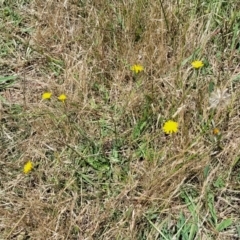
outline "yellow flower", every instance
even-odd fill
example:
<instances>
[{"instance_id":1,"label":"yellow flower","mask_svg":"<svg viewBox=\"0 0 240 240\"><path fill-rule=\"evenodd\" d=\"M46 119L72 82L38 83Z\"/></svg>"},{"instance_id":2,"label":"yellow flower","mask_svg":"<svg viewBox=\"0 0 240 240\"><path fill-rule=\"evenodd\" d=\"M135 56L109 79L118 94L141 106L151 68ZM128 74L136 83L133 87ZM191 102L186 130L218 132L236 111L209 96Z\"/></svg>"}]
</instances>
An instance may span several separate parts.
<instances>
[{"instance_id":1,"label":"yellow flower","mask_svg":"<svg viewBox=\"0 0 240 240\"><path fill-rule=\"evenodd\" d=\"M204 65L202 61L196 60L191 63L191 64L193 68L198 69L203 67Z\"/></svg>"},{"instance_id":2,"label":"yellow flower","mask_svg":"<svg viewBox=\"0 0 240 240\"><path fill-rule=\"evenodd\" d=\"M46 92L42 94L42 99L50 99L52 95L52 93L50 92Z\"/></svg>"},{"instance_id":3,"label":"yellow flower","mask_svg":"<svg viewBox=\"0 0 240 240\"><path fill-rule=\"evenodd\" d=\"M215 135L219 135L220 134L220 130L218 128L214 128L213 131L214 136Z\"/></svg>"},{"instance_id":4,"label":"yellow flower","mask_svg":"<svg viewBox=\"0 0 240 240\"><path fill-rule=\"evenodd\" d=\"M58 98L59 101L64 102L67 98L65 94L61 94Z\"/></svg>"},{"instance_id":5,"label":"yellow flower","mask_svg":"<svg viewBox=\"0 0 240 240\"><path fill-rule=\"evenodd\" d=\"M30 172L33 168L33 165L31 161L28 161L24 166L23 172L26 174Z\"/></svg>"},{"instance_id":6,"label":"yellow flower","mask_svg":"<svg viewBox=\"0 0 240 240\"><path fill-rule=\"evenodd\" d=\"M174 121L170 120L166 122L165 123L163 127L163 131L167 134L175 133L178 132L178 123Z\"/></svg>"},{"instance_id":7,"label":"yellow flower","mask_svg":"<svg viewBox=\"0 0 240 240\"><path fill-rule=\"evenodd\" d=\"M135 65L131 66L130 70L137 74L139 72L143 71L144 70L143 66L136 64L138 65Z\"/></svg>"}]
</instances>

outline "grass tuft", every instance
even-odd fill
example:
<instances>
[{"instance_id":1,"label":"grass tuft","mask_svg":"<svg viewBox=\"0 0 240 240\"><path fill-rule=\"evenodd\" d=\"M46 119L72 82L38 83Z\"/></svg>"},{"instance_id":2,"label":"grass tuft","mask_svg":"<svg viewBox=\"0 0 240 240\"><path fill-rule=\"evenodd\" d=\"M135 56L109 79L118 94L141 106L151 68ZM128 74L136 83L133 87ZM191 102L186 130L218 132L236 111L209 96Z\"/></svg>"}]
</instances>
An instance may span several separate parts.
<instances>
[{"instance_id":1,"label":"grass tuft","mask_svg":"<svg viewBox=\"0 0 240 240\"><path fill-rule=\"evenodd\" d=\"M240 135L239 124L239 37L240 27L239 2L235 0L225 1L148 1L144 0L120 1L18 1L0 1L0 178L0 239L131 239L136 240L169 239L240 239L239 214L239 169L240 165L239 156Z\"/></svg>"}]
</instances>

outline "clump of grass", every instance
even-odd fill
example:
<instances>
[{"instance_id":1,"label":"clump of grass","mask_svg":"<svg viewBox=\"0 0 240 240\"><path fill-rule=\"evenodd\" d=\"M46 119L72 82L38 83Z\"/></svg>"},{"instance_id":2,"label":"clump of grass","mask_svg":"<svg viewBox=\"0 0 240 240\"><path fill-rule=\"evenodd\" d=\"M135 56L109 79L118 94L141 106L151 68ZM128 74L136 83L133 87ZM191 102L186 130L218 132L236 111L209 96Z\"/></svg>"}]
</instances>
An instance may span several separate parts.
<instances>
[{"instance_id":1,"label":"clump of grass","mask_svg":"<svg viewBox=\"0 0 240 240\"><path fill-rule=\"evenodd\" d=\"M183 1L178 3L137 0L128 3L117 1L108 2L102 1L96 3L69 1L58 3L51 1L44 2L36 0L32 1L3 2L0 12L1 48L0 87L1 95L0 102L1 140L0 151L1 218L0 231L3 239L203 239L234 239L239 237L239 220L238 207L239 159L238 98L239 93L238 58L239 44L238 3L234 1L213 3L209 1L200 5L199 1Z\"/></svg>"}]
</instances>

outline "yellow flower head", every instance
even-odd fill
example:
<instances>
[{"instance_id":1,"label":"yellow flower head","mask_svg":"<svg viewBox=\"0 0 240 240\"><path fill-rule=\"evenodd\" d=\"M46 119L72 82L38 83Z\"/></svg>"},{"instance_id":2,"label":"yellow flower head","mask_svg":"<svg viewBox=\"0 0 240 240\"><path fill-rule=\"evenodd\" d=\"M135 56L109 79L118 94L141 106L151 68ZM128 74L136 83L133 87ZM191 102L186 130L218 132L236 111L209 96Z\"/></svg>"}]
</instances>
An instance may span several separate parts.
<instances>
[{"instance_id":1,"label":"yellow flower head","mask_svg":"<svg viewBox=\"0 0 240 240\"><path fill-rule=\"evenodd\" d=\"M220 134L220 130L218 128L214 128L213 131L214 136L215 135L219 135Z\"/></svg>"},{"instance_id":2,"label":"yellow flower head","mask_svg":"<svg viewBox=\"0 0 240 240\"><path fill-rule=\"evenodd\" d=\"M130 70L137 74L139 72L143 71L144 69L142 65L137 65L139 64L131 66Z\"/></svg>"},{"instance_id":3,"label":"yellow flower head","mask_svg":"<svg viewBox=\"0 0 240 240\"><path fill-rule=\"evenodd\" d=\"M24 166L23 171L26 175L28 173L33 169L33 165L31 161L28 161Z\"/></svg>"},{"instance_id":4,"label":"yellow flower head","mask_svg":"<svg viewBox=\"0 0 240 240\"><path fill-rule=\"evenodd\" d=\"M178 132L178 123L174 121L170 120L166 122L165 123L163 127L163 131L167 134L170 134Z\"/></svg>"},{"instance_id":5,"label":"yellow flower head","mask_svg":"<svg viewBox=\"0 0 240 240\"><path fill-rule=\"evenodd\" d=\"M67 98L65 94L61 94L58 98L59 101L64 102Z\"/></svg>"},{"instance_id":6,"label":"yellow flower head","mask_svg":"<svg viewBox=\"0 0 240 240\"><path fill-rule=\"evenodd\" d=\"M46 92L42 94L42 99L46 100L44 99L50 99L52 95L52 93L50 92Z\"/></svg>"},{"instance_id":7,"label":"yellow flower head","mask_svg":"<svg viewBox=\"0 0 240 240\"><path fill-rule=\"evenodd\" d=\"M202 68L204 65L204 63L202 61L196 60L191 63L191 64L193 68L198 69Z\"/></svg>"}]
</instances>

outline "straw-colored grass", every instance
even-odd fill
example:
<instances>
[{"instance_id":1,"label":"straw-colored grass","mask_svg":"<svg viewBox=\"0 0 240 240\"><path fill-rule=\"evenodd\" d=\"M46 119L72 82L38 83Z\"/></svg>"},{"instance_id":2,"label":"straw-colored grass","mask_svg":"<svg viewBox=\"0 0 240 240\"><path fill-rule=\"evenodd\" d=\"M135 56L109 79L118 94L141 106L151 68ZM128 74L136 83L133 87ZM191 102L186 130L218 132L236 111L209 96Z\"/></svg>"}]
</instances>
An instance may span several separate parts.
<instances>
[{"instance_id":1,"label":"straw-colored grass","mask_svg":"<svg viewBox=\"0 0 240 240\"><path fill-rule=\"evenodd\" d=\"M147 240L240 239L239 215L240 194L239 181L240 153L239 94L240 69L239 62L240 3L236 0L224 1L165 1L161 0L99 1L54 0L12 1L2 0L0 4L0 122L0 239L29 239L44 240L48 239ZM162 127L168 120L176 122L174 131ZM196 59L205 65L196 69L190 64ZM136 64L142 66L144 70L136 71L130 67ZM42 93L50 93L42 99ZM32 165L24 166L29 160ZM59 98L62 93L67 98Z\"/></svg>"}]
</instances>

